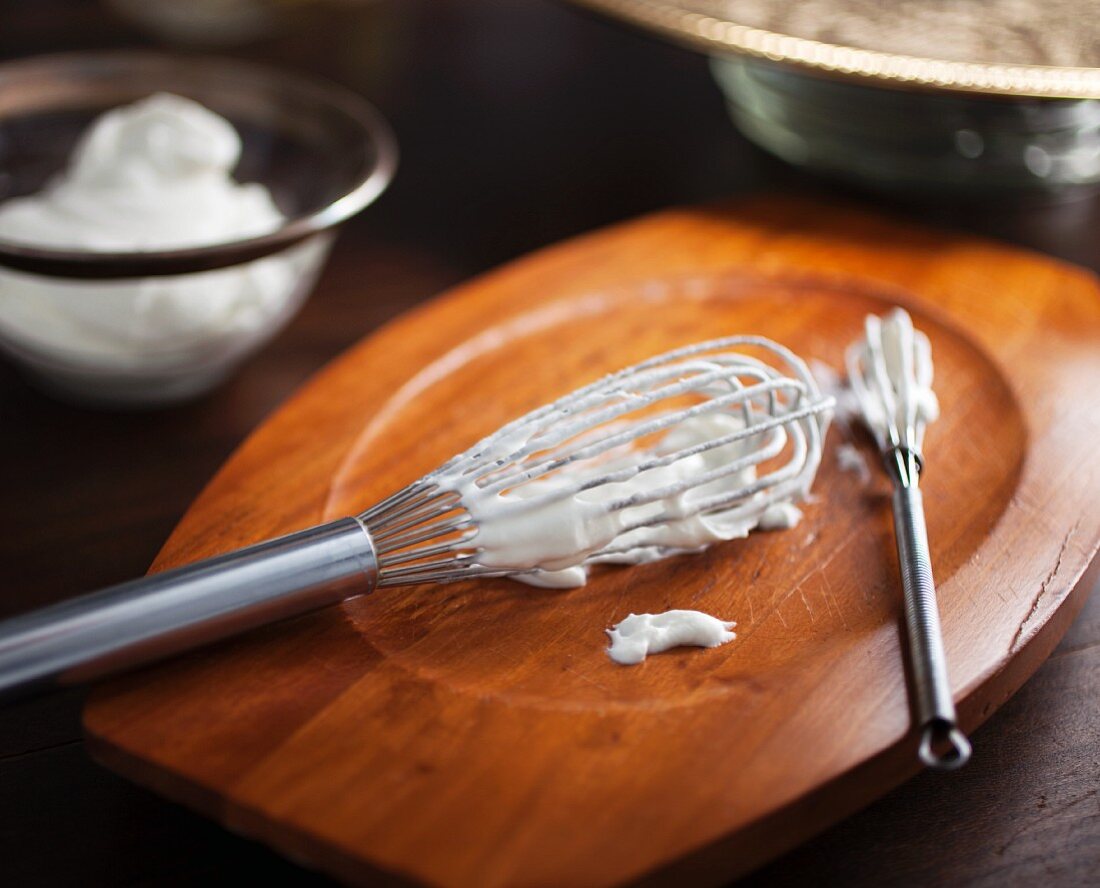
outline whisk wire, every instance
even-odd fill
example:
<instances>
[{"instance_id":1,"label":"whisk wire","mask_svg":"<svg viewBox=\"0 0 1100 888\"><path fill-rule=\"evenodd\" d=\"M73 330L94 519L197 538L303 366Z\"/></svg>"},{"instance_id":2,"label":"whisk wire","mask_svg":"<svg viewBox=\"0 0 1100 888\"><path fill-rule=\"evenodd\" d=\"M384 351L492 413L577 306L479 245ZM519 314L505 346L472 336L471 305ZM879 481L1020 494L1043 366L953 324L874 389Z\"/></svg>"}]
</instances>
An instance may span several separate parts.
<instances>
[{"instance_id":1,"label":"whisk wire","mask_svg":"<svg viewBox=\"0 0 1100 888\"><path fill-rule=\"evenodd\" d=\"M787 388L792 389L801 394L805 393L805 386L790 379L771 380L724 395L711 398L701 403L639 422L621 431L614 431L564 456L544 460L484 486L485 491L496 493L522 482L529 481L572 463L600 456L608 451L631 443L644 436L660 432L698 416L726 411L729 407L741 404L749 405L753 398ZM746 422L746 428L728 438L717 438L699 445L693 452L702 452L749 437L765 429L753 425L751 417ZM679 453L648 462L645 468L669 464L683 458L687 453ZM630 411L608 411L598 418L602 424L618 418ZM694 389L684 384L675 387L675 395L683 394ZM782 423L791 421L784 416Z\"/></svg>"},{"instance_id":2,"label":"whisk wire","mask_svg":"<svg viewBox=\"0 0 1100 888\"><path fill-rule=\"evenodd\" d=\"M735 336L681 348L606 377L508 423L430 474L360 514L377 545L381 586L435 582L531 572L515 568L504 569L479 563L478 525L462 501L461 485L473 485L484 496L509 496L571 467L584 466L574 484L531 488L514 506L520 511L568 497L600 490L723 448L734 448L720 460L693 469L690 475L605 500L605 509L630 515L617 538L585 558L585 563L613 557L623 534L683 518L683 513L716 514L735 522L758 512L765 503L805 495L819 462L821 441L833 401L822 396L804 363L787 349L759 336ZM709 438L667 450L638 449L640 441L663 440L681 424L712 415L725 415L737 420L737 429L717 429ZM758 348L769 360L730 349ZM676 508L653 511L652 505L664 501L677 503ZM782 462L758 476L759 468L781 458Z\"/></svg>"}]
</instances>

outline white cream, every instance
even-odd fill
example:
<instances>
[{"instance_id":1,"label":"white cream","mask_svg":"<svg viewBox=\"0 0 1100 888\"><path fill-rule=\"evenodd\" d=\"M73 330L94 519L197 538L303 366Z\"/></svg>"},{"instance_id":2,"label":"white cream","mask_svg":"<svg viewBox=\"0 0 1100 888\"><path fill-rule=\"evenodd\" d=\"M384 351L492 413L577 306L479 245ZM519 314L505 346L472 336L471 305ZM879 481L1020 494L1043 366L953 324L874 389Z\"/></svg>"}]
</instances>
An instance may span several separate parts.
<instances>
[{"instance_id":1,"label":"white cream","mask_svg":"<svg viewBox=\"0 0 1100 888\"><path fill-rule=\"evenodd\" d=\"M868 484L871 479L871 472L862 453L851 441L853 437L852 421L861 420L861 407L858 397L846 380L830 366L819 360L811 360L809 366L823 393L833 397L836 404L833 414L833 418L841 434L848 439L837 444L835 448L835 456L838 467L843 471L854 474L861 484Z\"/></svg>"},{"instance_id":2,"label":"white cream","mask_svg":"<svg viewBox=\"0 0 1100 888\"><path fill-rule=\"evenodd\" d=\"M409 537L427 547L423 556L407 551L405 576L429 579L500 575L536 585L566 588L583 585L593 564L640 564L745 536L758 527L792 527L802 515L793 504L806 499L818 468L832 400L821 396L805 364L789 350L760 336L732 336L680 348L610 375L512 421L420 480L416 493L427 497L423 506L400 505L408 511ZM400 534L389 543L395 549L410 545Z\"/></svg>"},{"instance_id":3,"label":"white cream","mask_svg":"<svg viewBox=\"0 0 1100 888\"><path fill-rule=\"evenodd\" d=\"M744 426L736 416L718 413L694 417L673 426L651 450L627 449L596 465L577 463L502 493L489 492L462 478L445 480L461 493L462 503L477 524L478 563L492 568L538 569L513 578L538 586L568 588L585 584L590 566L598 563L639 564L687 552L696 552L713 543L746 537L753 529L792 527L802 515L790 500L804 496L806 489L792 488L782 500L756 493L726 511L700 515L695 504L717 493L752 484L757 475L751 466L732 476L644 504L618 509L609 508L610 504L700 476L745 454L751 446L741 441L693 455L664 466L637 473L625 480L582 490L587 480L638 465L652 455L665 455L733 433ZM662 515L666 519L649 526L633 526Z\"/></svg>"},{"instance_id":4,"label":"white cream","mask_svg":"<svg viewBox=\"0 0 1100 888\"><path fill-rule=\"evenodd\" d=\"M65 170L38 194L12 199L0 205L0 238L45 247L103 251L121 251L187 248L262 235L276 229L284 219L264 185L238 183L230 176L241 155L241 140L231 123L192 100L170 94L158 94L133 104L113 109L100 116L81 137Z\"/></svg>"},{"instance_id":5,"label":"white cream","mask_svg":"<svg viewBox=\"0 0 1100 888\"><path fill-rule=\"evenodd\" d=\"M802 511L790 501L784 501L771 504L763 511L757 524L757 528L763 530L771 530L790 529L798 525L802 518Z\"/></svg>"},{"instance_id":6,"label":"white cream","mask_svg":"<svg viewBox=\"0 0 1100 888\"><path fill-rule=\"evenodd\" d=\"M823 394L831 397L836 401L831 417L845 434L850 433L852 421L860 418L860 404L851 388L843 377L833 367L818 359L809 359L809 367Z\"/></svg>"},{"instance_id":7,"label":"white cream","mask_svg":"<svg viewBox=\"0 0 1100 888\"><path fill-rule=\"evenodd\" d=\"M241 139L230 123L192 100L162 93L107 112L91 124L78 143L65 170L38 193L0 203L0 239L45 247L94 251L137 251L189 248L258 236L276 229L284 219L264 185L238 183L231 176L241 154ZM0 274L0 332L22 351L86 365L90 370L140 368L192 361L215 363L270 332L288 315L302 290L302 274L319 262L325 247L314 240L285 253L235 267L189 275L106 282L63 280L5 271Z\"/></svg>"},{"instance_id":8,"label":"white cream","mask_svg":"<svg viewBox=\"0 0 1100 888\"><path fill-rule=\"evenodd\" d=\"M737 623L723 621L705 613L693 610L672 610L659 614L631 614L607 632L612 644L607 652L611 659L622 665L634 665L643 662L648 654L657 653L681 646L716 647L733 640L736 636L732 630Z\"/></svg>"},{"instance_id":9,"label":"white cream","mask_svg":"<svg viewBox=\"0 0 1100 888\"><path fill-rule=\"evenodd\" d=\"M910 316L902 308L896 308L883 317L868 316L865 323L865 339L851 346L847 355L849 382L859 402L863 419L874 435L880 448L885 450L896 443L919 451L924 426L939 417L938 401L932 389L933 371L930 342L924 333L914 329ZM900 433L898 442L891 441L892 429Z\"/></svg>"},{"instance_id":10,"label":"white cream","mask_svg":"<svg viewBox=\"0 0 1100 888\"><path fill-rule=\"evenodd\" d=\"M842 442L837 445L835 453L838 466L843 471L854 474L861 484L868 484L871 479L871 472L863 453L853 444L849 442Z\"/></svg>"}]
</instances>

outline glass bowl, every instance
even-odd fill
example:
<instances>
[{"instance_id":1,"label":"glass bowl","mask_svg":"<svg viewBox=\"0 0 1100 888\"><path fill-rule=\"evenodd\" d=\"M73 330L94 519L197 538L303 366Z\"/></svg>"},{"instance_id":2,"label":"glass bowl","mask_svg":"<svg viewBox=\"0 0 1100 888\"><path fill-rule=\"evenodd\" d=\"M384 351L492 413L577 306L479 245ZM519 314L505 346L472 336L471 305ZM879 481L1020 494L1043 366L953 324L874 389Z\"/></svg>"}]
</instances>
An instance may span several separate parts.
<instances>
[{"instance_id":1,"label":"glass bowl","mask_svg":"<svg viewBox=\"0 0 1100 888\"><path fill-rule=\"evenodd\" d=\"M163 91L193 99L233 123L244 145L233 178L265 185L285 219L278 228L262 236L183 249L115 252L46 248L0 238L0 348L42 386L70 398L107 405L151 406L189 398L216 386L292 318L308 294L326 258L338 225L371 203L387 186L396 168L396 144L387 123L367 102L332 84L236 61L139 52L52 55L0 65L0 201L38 191L65 166L76 142L91 121L105 111ZM256 295L242 311L226 294L244 286Z\"/></svg>"}]
</instances>

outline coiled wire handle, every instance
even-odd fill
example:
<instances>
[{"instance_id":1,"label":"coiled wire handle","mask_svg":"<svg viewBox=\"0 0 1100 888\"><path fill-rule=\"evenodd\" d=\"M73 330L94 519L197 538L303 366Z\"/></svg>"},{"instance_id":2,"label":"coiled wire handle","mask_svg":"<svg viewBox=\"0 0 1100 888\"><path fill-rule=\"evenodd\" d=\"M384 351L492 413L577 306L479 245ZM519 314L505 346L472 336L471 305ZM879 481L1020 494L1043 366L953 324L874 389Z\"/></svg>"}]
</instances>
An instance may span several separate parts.
<instances>
[{"instance_id":1,"label":"coiled wire handle","mask_svg":"<svg viewBox=\"0 0 1100 888\"><path fill-rule=\"evenodd\" d=\"M921 739L918 754L924 765L937 770L954 770L968 762L971 752L970 742L958 727L948 676L926 530L922 497L918 484L921 462L919 455L906 447L895 447L886 453L886 467L895 485L892 501L897 547L903 588L907 631L916 695L917 713L921 728Z\"/></svg>"}]
</instances>

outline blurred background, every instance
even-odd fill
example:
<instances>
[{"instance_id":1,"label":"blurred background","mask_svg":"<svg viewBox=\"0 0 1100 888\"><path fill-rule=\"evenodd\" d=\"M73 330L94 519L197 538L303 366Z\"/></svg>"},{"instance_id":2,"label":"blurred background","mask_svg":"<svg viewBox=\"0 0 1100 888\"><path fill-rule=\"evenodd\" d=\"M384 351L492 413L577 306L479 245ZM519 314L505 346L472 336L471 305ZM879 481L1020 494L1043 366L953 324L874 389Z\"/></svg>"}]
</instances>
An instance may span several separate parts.
<instances>
[{"instance_id":1,"label":"blurred background","mask_svg":"<svg viewBox=\"0 0 1100 888\"><path fill-rule=\"evenodd\" d=\"M0 61L62 51L141 47L233 56L330 79L369 99L393 125L402 159L392 184L375 205L347 223L318 285L300 315L225 386L197 401L155 413L100 413L55 402L28 386L8 362L0 362L0 463L9 469L0 509L0 553L13 593L0 597L0 617L142 574L190 501L248 431L326 361L391 317L472 275L564 238L659 208L759 191L794 192L871 205L920 222L992 235L1094 268L1100 263L1100 201L1090 186L1001 195L946 189L898 189L881 180L818 175L775 158L736 131L705 56L561 2L545 0L0 0ZM245 877L323 880L91 764L79 736L79 691L0 710L0 871L8 885L214 884ZM983 753L946 793L934 775L925 775L749 880L751 884L824 883L929 884L946 858L978 882L1012 864L1014 873L1041 873L1051 865L1034 843L1054 831L1093 829L1097 821L1054 817L1017 836L1012 831L1047 804L1046 789L1081 769L1095 771L1095 748L1034 743L1035 732L1066 719L1087 724L1088 712L1051 709L1042 689L1080 681L1052 660L975 738ZM985 830L982 856L957 832L957 813L965 808L970 832ZM1088 861L1064 858L1052 864L1072 877Z\"/></svg>"}]
</instances>

